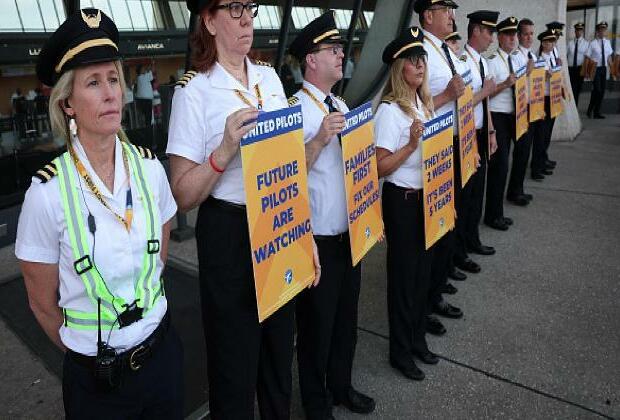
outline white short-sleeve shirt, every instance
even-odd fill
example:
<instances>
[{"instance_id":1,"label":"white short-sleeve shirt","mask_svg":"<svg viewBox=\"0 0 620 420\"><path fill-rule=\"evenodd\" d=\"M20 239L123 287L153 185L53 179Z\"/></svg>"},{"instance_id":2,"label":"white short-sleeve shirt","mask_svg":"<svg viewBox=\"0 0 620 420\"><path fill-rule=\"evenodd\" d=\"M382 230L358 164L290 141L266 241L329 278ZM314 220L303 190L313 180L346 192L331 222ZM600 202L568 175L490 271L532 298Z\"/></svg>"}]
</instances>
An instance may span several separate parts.
<instances>
[{"instance_id":1,"label":"white short-sleeve shirt","mask_svg":"<svg viewBox=\"0 0 620 420\"><path fill-rule=\"evenodd\" d=\"M79 311L96 312L97 308L88 297L82 280L75 271L73 265L74 261L57 175L44 184L35 176L25 196L19 219L15 253L19 260L59 265L59 307ZM147 238L143 201L135 187L137 181L130 175L133 204L133 220L129 233L108 209L104 207L80 177L74 164L70 168L76 180L84 219L88 217L88 210L94 216L96 227L94 238L90 231L87 235L90 255L110 291L128 302L135 301L135 280L142 270ZM128 185L122 157L122 144L116 139L114 189L110 192L93 170L77 138L74 149L108 205L118 214L124 215ZM121 329L116 329L111 332L109 344L120 352L133 347L145 340L158 325L167 310L167 301L162 295L140 321ZM146 179L158 207L160 219L158 229L173 217L177 208L163 167L158 160L142 159ZM63 325L60 329L60 337L64 345L73 351L87 355L95 355L97 351L97 330L87 331L68 328ZM156 266L155 277L159 278L164 267L159 257Z\"/></svg>"},{"instance_id":2,"label":"white short-sleeve shirt","mask_svg":"<svg viewBox=\"0 0 620 420\"><path fill-rule=\"evenodd\" d=\"M556 60L553 54L546 53L542 52L540 57L545 60L545 69L550 71L553 67L556 67ZM550 79L546 77L545 78L545 96L550 96Z\"/></svg>"},{"instance_id":3,"label":"white short-sleeve shirt","mask_svg":"<svg viewBox=\"0 0 620 420\"><path fill-rule=\"evenodd\" d=\"M485 58L483 57L473 48L470 45L466 44L464 48L464 53L466 57L465 65L470 69L472 77L472 87L475 95L481 91L483 83L480 70L480 61L484 68L485 79L490 77L488 64ZM481 101L476 105L474 109L475 125L476 129L481 129L483 126L483 102Z\"/></svg>"},{"instance_id":4,"label":"white short-sleeve shirt","mask_svg":"<svg viewBox=\"0 0 620 420\"><path fill-rule=\"evenodd\" d=\"M308 173L308 183L311 211L311 221L314 234L319 235L334 235L348 231L346 196L342 150L338 137L334 136L322 150ZM318 104L302 89L295 94L302 106L304 141L306 144L315 137L319 130L327 109L327 105L323 103L327 95L311 83L304 80L303 85L323 107L319 108ZM338 110L344 113L350 111L345 103L338 98L330 94L333 102Z\"/></svg>"},{"instance_id":5,"label":"white short-sleeve shirt","mask_svg":"<svg viewBox=\"0 0 620 420\"><path fill-rule=\"evenodd\" d=\"M509 54L500 48L497 52L490 57L488 62L490 71L498 84L503 82L509 77L510 73L509 60L512 61L513 72L517 72L526 62L522 60L521 55L518 51L514 51ZM515 113L515 107L512 86L505 89L490 99L490 109L492 112L511 113Z\"/></svg>"},{"instance_id":6,"label":"white short-sleeve shirt","mask_svg":"<svg viewBox=\"0 0 620 420\"><path fill-rule=\"evenodd\" d=\"M611 45L610 41L606 38L601 39L595 38L591 41L590 41L588 49L585 55L591 59L595 61L598 67L608 66L609 58L614 52ZM602 42L604 45L604 57L602 57Z\"/></svg>"},{"instance_id":7,"label":"white short-sleeve shirt","mask_svg":"<svg viewBox=\"0 0 620 420\"><path fill-rule=\"evenodd\" d=\"M453 76L448 61L442 48L442 41L430 32L424 31L425 36L424 43L424 48L428 55L427 66L430 93L433 97L442 93L446 88ZM458 135L458 118L456 118L456 100L445 104L441 107L435 109L435 114L439 116L447 112L451 111L455 114L454 123L454 135ZM448 49L455 69L458 74L463 75L467 70L465 64L460 60L458 56Z\"/></svg>"},{"instance_id":8,"label":"white short-sleeve shirt","mask_svg":"<svg viewBox=\"0 0 620 420\"><path fill-rule=\"evenodd\" d=\"M153 75L151 71L148 71L144 73L137 76L137 81L136 98L141 99L153 99L154 95L153 89L152 87Z\"/></svg>"},{"instance_id":9,"label":"white short-sleeve shirt","mask_svg":"<svg viewBox=\"0 0 620 420\"><path fill-rule=\"evenodd\" d=\"M375 123L374 129L377 148L378 147L382 148L394 153L406 146L409 142L410 127L414 120L403 111L397 103L393 102L383 102L379 105L374 119ZM383 179L403 188L422 189L423 185L422 152L422 139L420 138L417 149L402 163L402 165ZM428 120L423 111L413 106L417 118L424 122ZM417 103L422 104L418 96Z\"/></svg>"},{"instance_id":10,"label":"white short-sleeve shirt","mask_svg":"<svg viewBox=\"0 0 620 420\"><path fill-rule=\"evenodd\" d=\"M173 98L169 127L167 153L183 157L198 164L206 162L211 154L222 142L227 117L234 112L248 106L234 90L239 90L246 99L258 108L258 101L255 86L258 85L263 104L262 109L267 112L287 107L288 103L281 83L273 68L263 65L256 65L246 58L247 73L249 88L244 87L217 62L207 73L198 73L183 87L177 85ZM240 152L238 151L216 183L211 193L215 198L237 204L245 204L246 200L243 182L243 176Z\"/></svg>"},{"instance_id":11,"label":"white short-sleeve shirt","mask_svg":"<svg viewBox=\"0 0 620 420\"><path fill-rule=\"evenodd\" d=\"M578 38L567 41L567 53L568 65L572 67L575 66L582 66L583 62L589 47L589 42L583 37ZM577 58L576 63L574 62L575 54L575 50L577 50Z\"/></svg>"}]
</instances>

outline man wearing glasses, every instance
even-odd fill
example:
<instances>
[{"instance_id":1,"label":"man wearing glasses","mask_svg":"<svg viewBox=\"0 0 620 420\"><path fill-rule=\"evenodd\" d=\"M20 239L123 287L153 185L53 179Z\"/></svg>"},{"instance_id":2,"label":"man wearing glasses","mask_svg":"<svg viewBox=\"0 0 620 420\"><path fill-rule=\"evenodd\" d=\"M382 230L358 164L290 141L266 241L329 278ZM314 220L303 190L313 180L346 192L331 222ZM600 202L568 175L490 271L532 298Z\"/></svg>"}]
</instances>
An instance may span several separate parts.
<instances>
[{"instance_id":1,"label":"man wearing glasses","mask_svg":"<svg viewBox=\"0 0 620 420\"><path fill-rule=\"evenodd\" d=\"M299 60L304 77L302 88L288 102L292 105L301 104L304 118L304 135L312 225L322 269L321 281L317 287L301 292L297 299L297 350L301 396L307 419L332 419L332 403L341 404L355 413L371 413L376 406L373 399L353 389L350 381L357 338L357 313L361 276L361 264L352 265L348 227L342 151L339 136L345 125L344 113L349 110L343 100L331 94L331 89L343 76L343 41L335 24L333 11L329 11L307 25L289 47L289 52Z\"/></svg>"},{"instance_id":2,"label":"man wearing glasses","mask_svg":"<svg viewBox=\"0 0 620 420\"><path fill-rule=\"evenodd\" d=\"M465 64L452 52L444 41L446 37L454 31L455 10L458 6L453 0L415 0L414 11L419 14L420 23L425 33L424 47L428 55L428 62L427 67L430 92L432 96L436 115L439 116L450 111L454 112L454 148L453 163L458 164L459 147L458 132L458 120L456 116L456 101L464 93L465 87L464 81L460 75L466 72ZM447 290L447 276L453 269L452 260L455 248L455 231L449 232L434 245L431 273L431 287L429 293L429 312L434 312L442 316L450 318L460 318L464 315L461 310L445 301L442 296L442 292ZM435 317L429 314L427 318L427 331L436 335L442 335L447 331L442 323ZM455 181L455 196L460 196L460 182L459 169L456 165L454 169ZM458 272L461 281L467 277L462 273ZM474 264L472 260L466 259Z\"/></svg>"}]
</instances>

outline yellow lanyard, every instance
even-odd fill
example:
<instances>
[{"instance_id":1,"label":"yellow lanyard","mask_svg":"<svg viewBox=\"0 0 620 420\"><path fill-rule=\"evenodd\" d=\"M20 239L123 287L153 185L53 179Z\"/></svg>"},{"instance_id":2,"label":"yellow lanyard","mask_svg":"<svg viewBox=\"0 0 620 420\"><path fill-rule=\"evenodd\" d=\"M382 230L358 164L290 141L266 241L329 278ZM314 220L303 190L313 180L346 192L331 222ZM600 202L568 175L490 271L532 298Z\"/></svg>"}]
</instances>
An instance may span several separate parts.
<instances>
[{"instance_id":1,"label":"yellow lanyard","mask_svg":"<svg viewBox=\"0 0 620 420\"><path fill-rule=\"evenodd\" d=\"M313 93L306 88L302 86L301 90L308 95L315 104L322 110L325 115L329 114L328 110L325 108L324 104L319 101ZM336 101L333 101L334 105L334 106L337 110L338 108L336 105Z\"/></svg>"},{"instance_id":2,"label":"yellow lanyard","mask_svg":"<svg viewBox=\"0 0 620 420\"><path fill-rule=\"evenodd\" d=\"M482 74L480 71L480 61L477 62L476 60L467 47L467 44L464 48L467 53L475 64L478 64L474 66L482 79ZM484 80L482 80L483 85L484 84ZM481 58L482 60L482 57Z\"/></svg>"},{"instance_id":3,"label":"yellow lanyard","mask_svg":"<svg viewBox=\"0 0 620 420\"><path fill-rule=\"evenodd\" d=\"M108 204L97 187L92 180L85 167L73 149L69 144L68 150L74 162L79 173L91 191L104 207L114 214L117 219L126 229L129 233L131 227L133 216L132 198L130 184L130 177L127 157L123 148L122 150L123 162L128 184L126 199L125 217L124 218L117 214Z\"/></svg>"},{"instance_id":4,"label":"yellow lanyard","mask_svg":"<svg viewBox=\"0 0 620 420\"><path fill-rule=\"evenodd\" d=\"M444 53L439 49L431 39L425 36L425 40L429 41L429 42L434 48L437 52L443 59L446 64L452 73L452 69L448 60Z\"/></svg>"},{"instance_id":5,"label":"yellow lanyard","mask_svg":"<svg viewBox=\"0 0 620 420\"><path fill-rule=\"evenodd\" d=\"M504 58L501 52L503 50L499 49L498 52L498 53L500 57L504 63L508 71L509 75L512 74L510 70L510 67L506 59L507 58Z\"/></svg>"},{"instance_id":6,"label":"yellow lanyard","mask_svg":"<svg viewBox=\"0 0 620 420\"><path fill-rule=\"evenodd\" d=\"M258 84L257 83L254 87L255 93L257 98L258 104L257 108L262 111L263 105L263 104L261 92ZM254 106L239 89L235 89L235 92L240 99L246 104L251 107L255 107Z\"/></svg>"}]
</instances>

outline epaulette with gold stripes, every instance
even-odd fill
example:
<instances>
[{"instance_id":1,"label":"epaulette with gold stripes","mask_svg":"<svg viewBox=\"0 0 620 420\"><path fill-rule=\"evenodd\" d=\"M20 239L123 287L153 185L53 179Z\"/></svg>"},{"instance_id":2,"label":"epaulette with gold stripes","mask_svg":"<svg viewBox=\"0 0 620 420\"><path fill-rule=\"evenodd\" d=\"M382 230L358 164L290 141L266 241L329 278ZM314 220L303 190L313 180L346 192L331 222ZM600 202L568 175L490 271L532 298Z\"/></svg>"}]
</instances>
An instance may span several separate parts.
<instances>
[{"instance_id":1,"label":"epaulette with gold stripes","mask_svg":"<svg viewBox=\"0 0 620 420\"><path fill-rule=\"evenodd\" d=\"M155 159L156 157L156 155L149 149L145 147L140 146L136 146L141 156L146 159Z\"/></svg>"},{"instance_id":2,"label":"epaulette with gold stripes","mask_svg":"<svg viewBox=\"0 0 620 420\"><path fill-rule=\"evenodd\" d=\"M43 168L39 169L34 175L36 177L43 183L50 181L53 177L57 175L57 170L56 166L54 162L47 163Z\"/></svg>"},{"instance_id":3,"label":"epaulette with gold stripes","mask_svg":"<svg viewBox=\"0 0 620 420\"><path fill-rule=\"evenodd\" d=\"M251 62L256 65L266 66L271 67L273 67L271 63L262 61L260 60L252 59Z\"/></svg>"},{"instance_id":4,"label":"epaulette with gold stripes","mask_svg":"<svg viewBox=\"0 0 620 420\"><path fill-rule=\"evenodd\" d=\"M295 96L292 96L288 98L288 103L289 107L296 105L299 101L299 98Z\"/></svg>"},{"instance_id":5,"label":"epaulette with gold stripes","mask_svg":"<svg viewBox=\"0 0 620 420\"><path fill-rule=\"evenodd\" d=\"M192 79L194 77L197 75L197 71L189 70L191 71L187 71L176 83L175 86L185 87Z\"/></svg>"}]
</instances>

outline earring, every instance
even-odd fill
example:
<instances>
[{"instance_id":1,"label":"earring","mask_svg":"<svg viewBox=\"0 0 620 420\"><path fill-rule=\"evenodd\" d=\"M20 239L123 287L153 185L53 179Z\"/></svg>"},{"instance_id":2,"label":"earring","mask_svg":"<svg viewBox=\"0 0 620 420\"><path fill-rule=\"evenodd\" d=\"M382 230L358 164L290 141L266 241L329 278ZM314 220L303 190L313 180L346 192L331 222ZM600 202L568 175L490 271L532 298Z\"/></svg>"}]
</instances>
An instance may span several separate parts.
<instances>
[{"instance_id":1,"label":"earring","mask_svg":"<svg viewBox=\"0 0 620 420\"><path fill-rule=\"evenodd\" d=\"M72 137L76 137L77 135L77 125L74 118L70 116L69 121L69 130Z\"/></svg>"}]
</instances>

